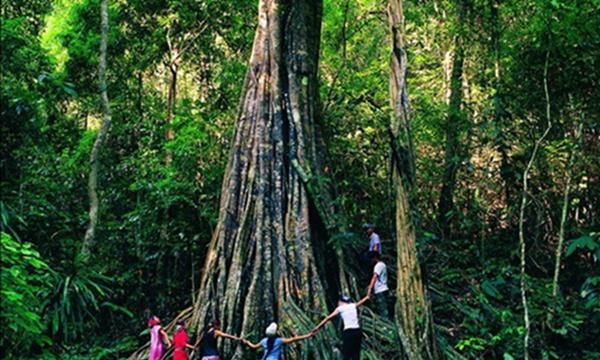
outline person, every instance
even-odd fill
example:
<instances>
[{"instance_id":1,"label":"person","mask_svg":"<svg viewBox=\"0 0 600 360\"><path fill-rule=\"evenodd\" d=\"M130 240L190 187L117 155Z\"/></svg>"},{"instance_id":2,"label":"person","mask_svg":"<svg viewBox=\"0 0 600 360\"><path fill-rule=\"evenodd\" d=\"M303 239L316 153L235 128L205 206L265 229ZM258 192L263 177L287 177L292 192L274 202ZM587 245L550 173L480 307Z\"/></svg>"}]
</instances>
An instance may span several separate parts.
<instances>
[{"instance_id":1,"label":"person","mask_svg":"<svg viewBox=\"0 0 600 360\"><path fill-rule=\"evenodd\" d=\"M149 360L160 360L164 353L164 347L163 342L170 348L170 344L168 336L165 332L160 325L160 319L155 315L151 315L148 321L148 325L150 329L150 333L151 337L150 343Z\"/></svg>"},{"instance_id":2,"label":"person","mask_svg":"<svg viewBox=\"0 0 600 360\"><path fill-rule=\"evenodd\" d=\"M356 303L352 303L351 299L347 296L342 295L339 299L337 308L317 325L312 331L313 335L328 322L339 315L342 319L343 323L343 330L342 337L343 343L342 348L343 360L360 360L362 333L358 316L358 307L370 300L368 295Z\"/></svg>"},{"instance_id":3,"label":"person","mask_svg":"<svg viewBox=\"0 0 600 360\"><path fill-rule=\"evenodd\" d=\"M389 289L387 283L387 267L381 259L380 253L373 251L369 253L369 257L373 266L373 273L367 291L369 297L373 297L374 302L377 307L379 315L384 318L388 319L388 297Z\"/></svg>"},{"instance_id":4,"label":"person","mask_svg":"<svg viewBox=\"0 0 600 360\"><path fill-rule=\"evenodd\" d=\"M241 340L243 344L255 350L256 350L262 347L264 351L264 354L261 360L279 360L284 346L299 341L306 339L312 336L312 333L304 335L287 338L283 338L277 335L278 325L274 322L267 327L265 332L266 336L260 342L255 344L245 339Z\"/></svg>"},{"instance_id":5,"label":"person","mask_svg":"<svg viewBox=\"0 0 600 360\"><path fill-rule=\"evenodd\" d=\"M186 331L185 324L182 320L178 320L176 324L175 334L173 338L173 345L174 349L173 356L173 360L188 360L188 357L186 349L195 349L192 345L188 343L189 337Z\"/></svg>"},{"instance_id":6,"label":"person","mask_svg":"<svg viewBox=\"0 0 600 360\"><path fill-rule=\"evenodd\" d=\"M374 225L370 224L366 224L365 223L364 228L369 238L369 252L374 251L375 251L381 254L382 250L380 238L378 234L374 232Z\"/></svg>"},{"instance_id":7,"label":"person","mask_svg":"<svg viewBox=\"0 0 600 360\"><path fill-rule=\"evenodd\" d=\"M208 328L204 331L196 344L197 345L201 343L202 347L200 352L201 360L220 360L217 344L217 338L221 337L233 340L242 340L241 338L225 333L220 330L220 321L216 320L212 320Z\"/></svg>"}]
</instances>

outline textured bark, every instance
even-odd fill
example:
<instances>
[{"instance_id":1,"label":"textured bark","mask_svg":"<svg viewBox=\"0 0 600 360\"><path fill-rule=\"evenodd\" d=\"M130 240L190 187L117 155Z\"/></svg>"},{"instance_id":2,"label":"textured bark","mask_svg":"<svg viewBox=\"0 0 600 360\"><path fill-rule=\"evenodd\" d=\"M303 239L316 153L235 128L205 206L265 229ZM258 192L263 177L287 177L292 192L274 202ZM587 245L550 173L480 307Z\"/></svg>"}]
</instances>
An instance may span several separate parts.
<instances>
[{"instance_id":1,"label":"textured bark","mask_svg":"<svg viewBox=\"0 0 600 360\"><path fill-rule=\"evenodd\" d=\"M415 180L414 149L410 124L409 104L406 81L407 67L407 58L404 43L404 29L403 4L402 0L389 0L388 14L392 47L390 65L390 95L392 114L390 127L392 155L392 180L395 193L395 228L397 247L398 275L397 292L396 319L402 331L403 345L407 359L427 359L436 357L435 345L431 315L428 307L417 254L415 227L412 216L411 196Z\"/></svg>"},{"instance_id":2,"label":"textured bark","mask_svg":"<svg viewBox=\"0 0 600 360\"><path fill-rule=\"evenodd\" d=\"M438 208L438 218L442 237L446 239L451 237L452 222L454 217L452 213L454 209L454 193L457 173L461 157L459 137L463 127L464 115L461 109L463 93L462 90L464 57L463 30L464 14L465 10L463 2L461 0L458 5L458 33L455 38L455 47L452 71L450 82L450 89L449 106L445 130L446 134L445 151L444 171L442 181L442 186Z\"/></svg>"},{"instance_id":3,"label":"textured bark","mask_svg":"<svg viewBox=\"0 0 600 360\"><path fill-rule=\"evenodd\" d=\"M309 0L289 2L273 0L262 0L259 4L259 20L245 83L228 165L223 184L219 220L210 245L192 317L192 326L199 330L212 318L220 318L224 331L257 339L261 335L267 322L275 320L285 323L286 315L282 310L287 302L292 302L304 311L315 311L318 317L325 309L325 288L314 253L312 226L315 219L304 183L291 162L296 161L316 175L320 174L315 119L317 115L317 66L322 2ZM239 344L232 342L224 342L224 359L242 355Z\"/></svg>"},{"instance_id":4,"label":"textured bark","mask_svg":"<svg viewBox=\"0 0 600 360\"><path fill-rule=\"evenodd\" d=\"M102 123L98 134L94 142L90 157L90 171L88 181L88 194L90 202L89 217L90 220L84 238L82 246L81 253L84 259L88 258L95 239L95 234L98 218L99 200L97 190L99 163L99 154L103 146L109 130L111 121L111 111L107 93L106 72L107 65L106 60L107 54L108 32L108 0L102 0L101 5L101 39L98 71L98 75L103 117Z\"/></svg>"}]
</instances>

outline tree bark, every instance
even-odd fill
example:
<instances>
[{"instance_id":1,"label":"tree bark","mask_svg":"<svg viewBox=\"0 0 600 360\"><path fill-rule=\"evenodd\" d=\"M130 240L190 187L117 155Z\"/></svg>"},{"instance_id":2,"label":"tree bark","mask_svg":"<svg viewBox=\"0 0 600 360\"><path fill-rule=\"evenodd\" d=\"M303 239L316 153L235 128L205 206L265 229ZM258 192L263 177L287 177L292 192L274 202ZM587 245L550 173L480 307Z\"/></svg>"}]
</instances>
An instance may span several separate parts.
<instances>
[{"instance_id":1,"label":"tree bark","mask_svg":"<svg viewBox=\"0 0 600 360\"><path fill-rule=\"evenodd\" d=\"M438 218L441 234L445 240L451 237L452 224L454 217L453 213L454 209L454 191L456 183L456 177L461 158L460 143L459 137L464 127L464 115L461 108L463 94L462 90L464 55L463 32L465 9L463 1L459 1L458 8L458 32L455 38L455 47L452 71L450 82L450 90L449 105L445 130L446 134L445 149L444 171L442 181L442 186L438 208Z\"/></svg>"},{"instance_id":2,"label":"tree bark","mask_svg":"<svg viewBox=\"0 0 600 360\"><path fill-rule=\"evenodd\" d=\"M99 86L101 98L103 117L102 123L98 134L94 142L90 157L90 171L88 181L88 194L90 202L89 217L90 220L82 243L81 254L84 260L88 258L95 240L95 234L98 218L99 200L97 190L99 163L99 155L107 136L111 122L111 110L108 98L107 89L106 74L107 62L106 64L108 36L108 0L101 0L101 36L98 73Z\"/></svg>"},{"instance_id":3,"label":"tree bark","mask_svg":"<svg viewBox=\"0 0 600 360\"><path fill-rule=\"evenodd\" d=\"M414 148L410 126L410 112L406 80L407 68L407 59L404 40L403 0L389 0L388 14L392 47L390 63L390 95L392 114L390 126L391 142L391 171L393 187L395 192L395 230L397 246L398 277L397 288L396 321L402 330L403 346L408 359L428 359L436 357L435 344L433 333L433 322L428 306L417 255L415 227L412 216L414 210L411 199L415 180Z\"/></svg>"},{"instance_id":4,"label":"tree bark","mask_svg":"<svg viewBox=\"0 0 600 360\"><path fill-rule=\"evenodd\" d=\"M169 42L170 60L168 64L167 64L170 75L167 103L166 116L166 124L167 128L165 132L165 138L167 143L174 138L174 131L172 128L172 121L173 121L175 105L177 93L177 82L178 68L179 54L177 48L172 48L170 40ZM172 155L171 151L167 150L165 160L167 165L172 162Z\"/></svg>"},{"instance_id":5,"label":"tree bark","mask_svg":"<svg viewBox=\"0 0 600 360\"><path fill-rule=\"evenodd\" d=\"M317 216L312 208L305 185L291 162L296 162L316 175L320 174L315 119L317 115L317 69L322 5L320 0L305 0L290 2L278 0L261 0L259 4L259 21L243 90L230 157L223 184L219 220L211 241L192 317L192 326L199 330L214 317L220 319L224 331L254 338L260 337L266 325L273 320L286 324L287 314L283 310L288 301L319 316L325 310L325 284L315 256L314 224ZM224 342L224 358L241 355L239 344L232 342Z\"/></svg>"}]
</instances>

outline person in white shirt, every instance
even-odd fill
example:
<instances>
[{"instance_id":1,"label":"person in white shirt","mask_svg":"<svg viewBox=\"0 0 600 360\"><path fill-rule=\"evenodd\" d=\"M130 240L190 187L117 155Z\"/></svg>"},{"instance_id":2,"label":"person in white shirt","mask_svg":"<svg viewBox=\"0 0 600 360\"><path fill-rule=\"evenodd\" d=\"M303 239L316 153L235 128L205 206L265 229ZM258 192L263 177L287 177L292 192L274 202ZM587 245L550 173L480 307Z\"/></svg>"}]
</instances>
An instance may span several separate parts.
<instances>
[{"instance_id":1,"label":"person in white shirt","mask_svg":"<svg viewBox=\"0 0 600 360\"><path fill-rule=\"evenodd\" d=\"M357 308L365 303L369 299L368 295L356 303L352 303L350 298L347 296L340 296L338 303L338 307L324 319L312 330L312 334L314 334L329 321L339 315L342 319L344 327L342 337L343 343L342 352L344 360L360 360L362 334L359 321Z\"/></svg>"},{"instance_id":2,"label":"person in white shirt","mask_svg":"<svg viewBox=\"0 0 600 360\"><path fill-rule=\"evenodd\" d=\"M374 267L373 274L370 281L367 292L370 298L372 294L380 316L387 319L388 317L388 299L389 289L387 285L387 267L381 259L380 252L372 251L369 256Z\"/></svg>"}]
</instances>

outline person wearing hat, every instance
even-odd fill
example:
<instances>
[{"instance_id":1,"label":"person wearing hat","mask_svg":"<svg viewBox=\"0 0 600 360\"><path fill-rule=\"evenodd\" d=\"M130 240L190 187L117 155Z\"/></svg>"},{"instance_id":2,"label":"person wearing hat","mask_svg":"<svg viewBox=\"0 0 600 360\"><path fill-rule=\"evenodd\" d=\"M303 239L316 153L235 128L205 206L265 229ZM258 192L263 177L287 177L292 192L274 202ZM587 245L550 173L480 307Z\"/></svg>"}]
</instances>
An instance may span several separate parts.
<instances>
[{"instance_id":1,"label":"person wearing hat","mask_svg":"<svg viewBox=\"0 0 600 360\"><path fill-rule=\"evenodd\" d=\"M352 303L351 299L347 296L343 295L339 298L337 308L317 325L312 331L312 334L314 334L327 323L339 315L342 319L344 328L342 335L343 344L342 348L343 360L359 360L360 358L362 333L359 321L357 308L365 303L370 299L368 295L356 303Z\"/></svg>"},{"instance_id":2,"label":"person wearing hat","mask_svg":"<svg viewBox=\"0 0 600 360\"><path fill-rule=\"evenodd\" d=\"M381 259L380 253L374 251L369 252L369 257L373 266L373 272L367 291L369 298L372 294L380 316L387 319L388 317L388 297L389 289L387 283L387 266Z\"/></svg>"},{"instance_id":3,"label":"person wearing hat","mask_svg":"<svg viewBox=\"0 0 600 360\"><path fill-rule=\"evenodd\" d=\"M274 321L266 328L265 333L266 337L262 339L259 343L255 344L245 339L241 339L243 344L255 350L263 347L264 353L262 360L279 360L284 346L292 343L306 339L312 336L314 333L309 333L305 335L297 336L289 338L283 338L277 335L278 325Z\"/></svg>"},{"instance_id":4,"label":"person wearing hat","mask_svg":"<svg viewBox=\"0 0 600 360\"><path fill-rule=\"evenodd\" d=\"M381 243L380 238L378 234L374 232L374 225L369 223L368 223L363 226L369 238L369 252L375 251L379 253L380 254L382 254Z\"/></svg>"},{"instance_id":5,"label":"person wearing hat","mask_svg":"<svg viewBox=\"0 0 600 360\"><path fill-rule=\"evenodd\" d=\"M150 343L149 360L159 360L163 357L165 344L168 348L171 346L168 335L160 325L160 318L155 315L149 316L148 325L150 329L150 334L151 338Z\"/></svg>"}]
</instances>

